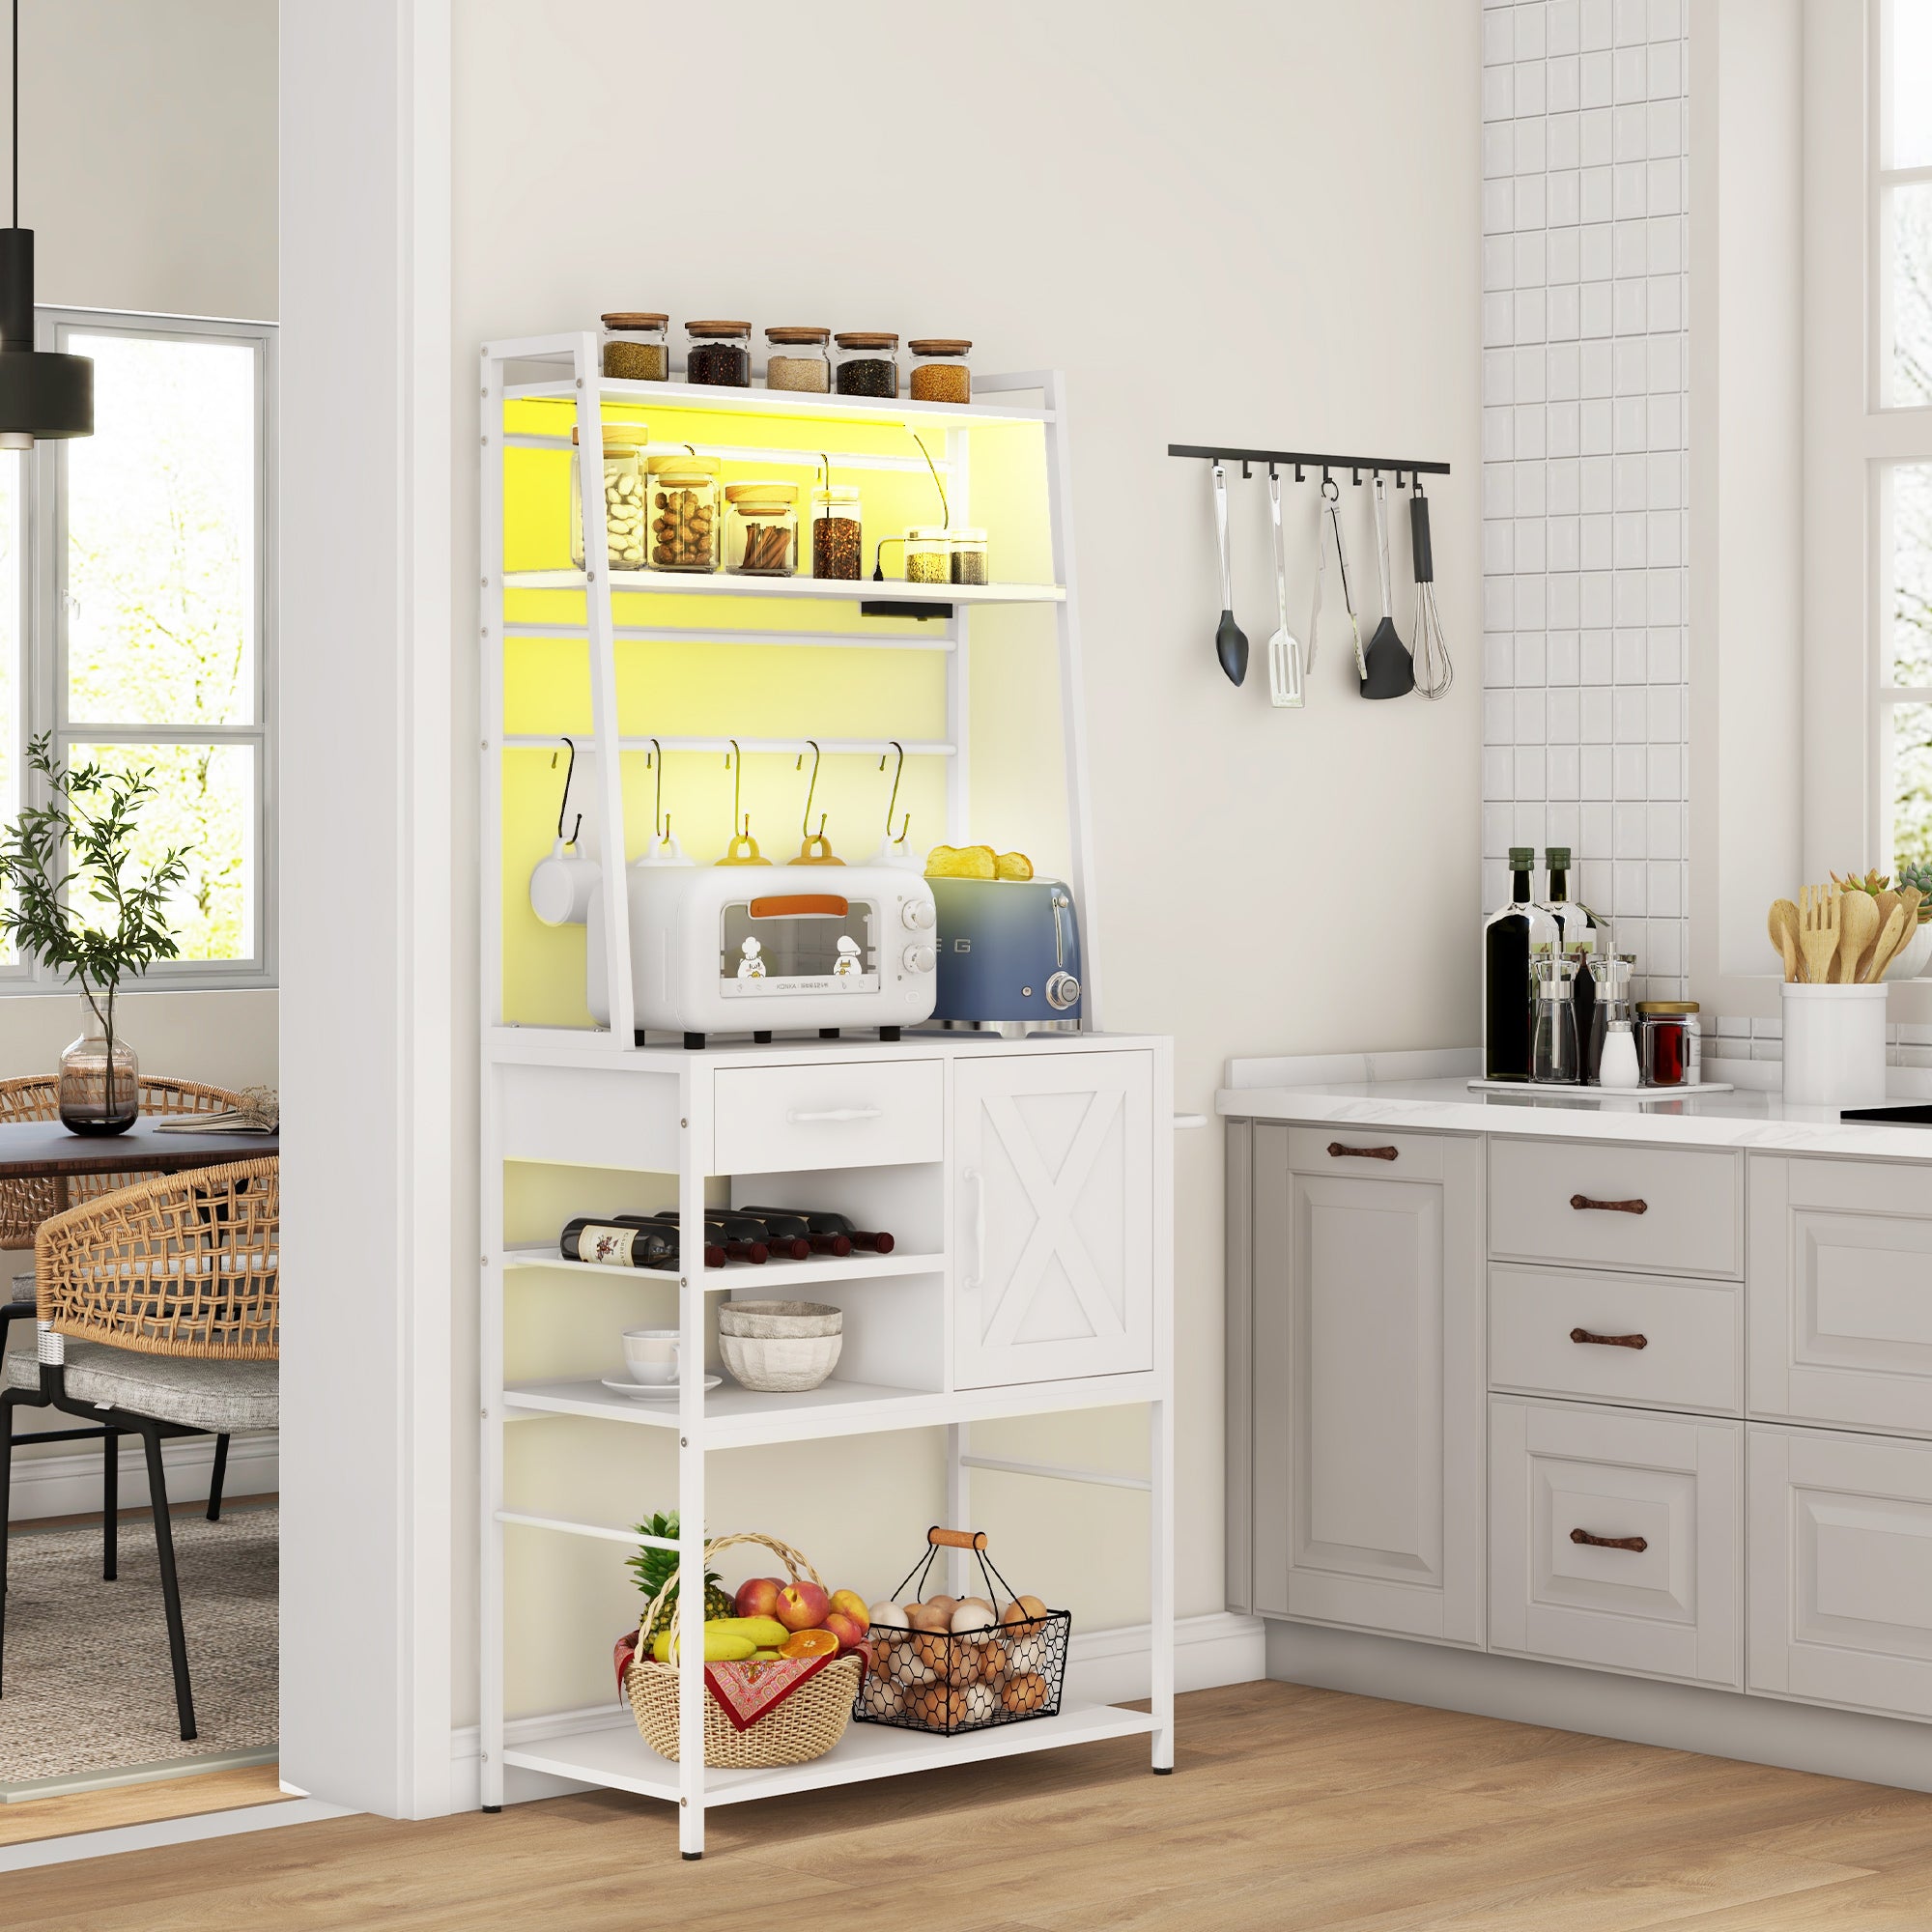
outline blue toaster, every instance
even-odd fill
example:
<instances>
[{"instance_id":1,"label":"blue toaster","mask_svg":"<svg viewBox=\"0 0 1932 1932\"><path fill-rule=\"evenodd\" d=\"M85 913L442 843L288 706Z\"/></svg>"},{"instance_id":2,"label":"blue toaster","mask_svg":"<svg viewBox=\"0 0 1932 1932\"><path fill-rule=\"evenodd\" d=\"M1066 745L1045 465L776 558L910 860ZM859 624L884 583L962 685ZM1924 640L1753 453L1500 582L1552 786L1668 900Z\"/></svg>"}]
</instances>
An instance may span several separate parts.
<instances>
[{"instance_id":1,"label":"blue toaster","mask_svg":"<svg viewBox=\"0 0 1932 1932\"><path fill-rule=\"evenodd\" d=\"M933 1017L952 1026L978 1026L1016 1035L1046 1030L1074 1031L1080 1023L1083 996L1080 940L1072 894L1063 882L1042 878L1021 881L929 877L936 906L937 997Z\"/></svg>"}]
</instances>

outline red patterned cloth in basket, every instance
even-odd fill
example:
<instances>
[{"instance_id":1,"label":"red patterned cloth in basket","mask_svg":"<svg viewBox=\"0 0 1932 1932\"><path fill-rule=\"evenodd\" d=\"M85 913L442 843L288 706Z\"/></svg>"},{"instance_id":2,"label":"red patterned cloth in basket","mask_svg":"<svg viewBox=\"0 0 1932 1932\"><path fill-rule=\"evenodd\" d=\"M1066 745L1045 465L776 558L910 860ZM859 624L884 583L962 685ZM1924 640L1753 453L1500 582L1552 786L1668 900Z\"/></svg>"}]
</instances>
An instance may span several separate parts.
<instances>
[{"instance_id":1,"label":"red patterned cloth in basket","mask_svg":"<svg viewBox=\"0 0 1932 1932\"><path fill-rule=\"evenodd\" d=\"M705 1682L712 1696L736 1730L742 1732L777 1706L835 1658L827 1655L810 1658L707 1662L704 1667ZM634 1629L618 1639L613 1654L619 1695L623 1695L624 1676L637 1652L637 1633Z\"/></svg>"}]
</instances>

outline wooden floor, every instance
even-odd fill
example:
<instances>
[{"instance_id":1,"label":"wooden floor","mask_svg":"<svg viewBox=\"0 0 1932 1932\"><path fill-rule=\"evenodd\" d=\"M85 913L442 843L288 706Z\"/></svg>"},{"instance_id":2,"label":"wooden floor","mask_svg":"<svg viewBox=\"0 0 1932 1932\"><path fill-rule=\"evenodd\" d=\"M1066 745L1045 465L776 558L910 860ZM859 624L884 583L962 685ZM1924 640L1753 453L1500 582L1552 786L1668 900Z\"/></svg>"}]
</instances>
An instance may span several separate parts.
<instances>
[{"instance_id":1,"label":"wooden floor","mask_svg":"<svg viewBox=\"0 0 1932 1932\"><path fill-rule=\"evenodd\" d=\"M1150 1776L1144 1740L1120 1741L716 1811L704 1861L681 1863L669 1807L614 1794L587 1795L412 1826L356 1817L13 1876L0 1884L10 1932L249 1932L381 1926L384 1932L471 1932L484 1927L742 1932L748 1924L845 1932L968 1927L974 1932L1073 1932L1073 1928L1154 1928L1166 1932L1386 1932L1424 1927L1468 1932L1921 1932L1932 1923L1932 1798L1283 1685L1256 1684L1184 1697L1176 1776Z\"/></svg>"},{"instance_id":2,"label":"wooden floor","mask_svg":"<svg viewBox=\"0 0 1932 1932\"><path fill-rule=\"evenodd\" d=\"M0 1805L0 1847L136 1824L192 1816L284 1801L275 1764L156 1779L89 1792L52 1795Z\"/></svg>"}]
</instances>

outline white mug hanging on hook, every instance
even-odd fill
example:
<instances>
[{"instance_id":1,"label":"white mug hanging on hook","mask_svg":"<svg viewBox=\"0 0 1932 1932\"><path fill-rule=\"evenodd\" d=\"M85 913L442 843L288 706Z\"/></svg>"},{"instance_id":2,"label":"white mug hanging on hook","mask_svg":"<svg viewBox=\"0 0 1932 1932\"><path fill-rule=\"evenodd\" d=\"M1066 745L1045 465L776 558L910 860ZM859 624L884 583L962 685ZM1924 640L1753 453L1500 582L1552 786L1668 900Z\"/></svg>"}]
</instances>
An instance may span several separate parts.
<instances>
[{"instance_id":1,"label":"white mug hanging on hook","mask_svg":"<svg viewBox=\"0 0 1932 1932\"><path fill-rule=\"evenodd\" d=\"M656 779L653 834L645 853L633 863L636 867L687 867L696 863L686 855L671 830L670 814L664 809L664 755L660 742L655 737L649 740L652 750L647 755L647 767L654 770Z\"/></svg>"},{"instance_id":2,"label":"white mug hanging on hook","mask_svg":"<svg viewBox=\"0 0 1932 1932\"><path fill-rule=\"evenodd\" d=\"M570 753L553 849L531 871L528 890L531 910L540 922L549 926L583 923L600 879L600 867L578 841L582 829L582 814L571 812L571 782L577 754L573 741L566 738L563 742ZM567 819L572 820L568 834L565 829Z\"/></svg>"}]
</instances>

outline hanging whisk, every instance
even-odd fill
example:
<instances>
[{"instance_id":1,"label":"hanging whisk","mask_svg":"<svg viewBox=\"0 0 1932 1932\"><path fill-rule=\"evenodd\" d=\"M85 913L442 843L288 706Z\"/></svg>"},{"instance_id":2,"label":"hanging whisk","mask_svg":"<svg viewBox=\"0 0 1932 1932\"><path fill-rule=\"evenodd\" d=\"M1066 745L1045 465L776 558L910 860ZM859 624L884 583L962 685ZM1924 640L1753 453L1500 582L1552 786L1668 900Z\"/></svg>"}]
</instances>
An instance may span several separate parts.
<instances>
[{"instance_id":1,"label":"hanging whisk","mask_svg":"<svg viewBox=\"0 0 1932 1932\"><path fill-rule=\"evenodd\" d=\"M1414 688L1425 699L1439 699L1449 691L1453 678L1453 668L1435 599L1428 505L1420 476L1416 477L1410 505L1412 553L1415 585L1414 648Z\"/></svg>"}]
</instances>

